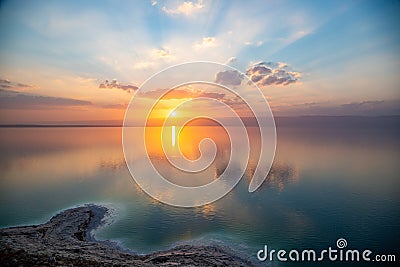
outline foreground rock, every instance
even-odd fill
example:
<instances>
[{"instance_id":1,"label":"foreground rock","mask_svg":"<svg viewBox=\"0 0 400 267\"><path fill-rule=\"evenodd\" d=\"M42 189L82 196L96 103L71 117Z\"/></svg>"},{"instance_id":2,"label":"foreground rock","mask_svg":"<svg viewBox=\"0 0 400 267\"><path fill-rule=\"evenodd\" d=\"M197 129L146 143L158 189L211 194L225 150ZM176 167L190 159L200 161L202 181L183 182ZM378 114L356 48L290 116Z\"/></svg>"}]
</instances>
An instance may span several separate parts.
<instances>
[{"instance_id":1,"label":"foreground rock","mask_svg":"<svg viewBox=\"0 0 400 267\"><path fill-rule=\"evenodd\" d=\"M0 260L1 266L115 266L252 266L251 262L242 259L218 247L210 246L193 246L187 245L179 246L169 250L145 255L137 255L119 248L109 242L100 242L95 240L90 232L100 225L103 218L107 213L107 208L94 205L88 205L66 210L55 216L47 223L39 225L5 228L0 230Z\"/></svg>"}]
</instances>

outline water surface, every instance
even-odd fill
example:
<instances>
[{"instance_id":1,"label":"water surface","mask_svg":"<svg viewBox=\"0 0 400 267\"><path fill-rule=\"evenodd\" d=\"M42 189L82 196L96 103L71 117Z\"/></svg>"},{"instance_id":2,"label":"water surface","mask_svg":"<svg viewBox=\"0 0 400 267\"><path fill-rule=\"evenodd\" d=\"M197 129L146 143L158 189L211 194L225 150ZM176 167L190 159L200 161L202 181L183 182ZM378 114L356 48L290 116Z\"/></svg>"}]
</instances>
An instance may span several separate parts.
<instances>
[{"instance_id":1,"label":"water surface","mask_svg":"<svg viewBox=\"0 0 400 267\"><path fill-rule=\"evenodd\" d=\"M130 176L124 160L121 142L121 128L116 127L42 128L0 128L0 227L44 222L61 209L84 203L108 203L116 208L118 215L115 222L97 233L98 238L116 240L125 246L142 253L169 247L180 242L208 243L213 242L228 244L255 259L255 253L266 244L272 248L280 249L305 248L324 249L335 244L336 240L341 237L346 238L350 247L360 249L370 249L377 253L395 253L400 240L400 180L400 144L397 131L392 129L358 128L335 128L281 127L277 129L278 139L275 160L269 177L259 190L253 193L247 191L252 166L247 169L244 179L223 199L200 208L178 208L159 203L141 191ZM212 166L195 179L184 178L174 171L164 170L171 178L186 185L195 185L216 179L225 168L230 146L221 138L218 143L219 153ZM214 134L214 139L220 136L216 127L198 126L187 131ZM193 146L187 146L184 152L188 158L199 156L194 139ZM155 149L150 153L157 165L163 169L163 156Z\"/></svg>"}]
</instances>

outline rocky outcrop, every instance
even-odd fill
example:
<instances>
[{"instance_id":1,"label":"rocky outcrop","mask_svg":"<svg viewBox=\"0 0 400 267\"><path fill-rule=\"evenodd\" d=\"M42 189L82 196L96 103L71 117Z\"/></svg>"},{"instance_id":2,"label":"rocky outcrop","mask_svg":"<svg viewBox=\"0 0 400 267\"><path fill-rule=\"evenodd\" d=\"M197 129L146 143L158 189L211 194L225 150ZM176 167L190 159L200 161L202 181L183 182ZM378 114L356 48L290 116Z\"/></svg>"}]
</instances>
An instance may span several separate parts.
<instances>
[{"instance_id":1,"label":"rocky outcrop","mask_svg":"<svg viewBox=\"0 0 400 267\"><path fill-rule=\"evenodd\" d=\"M95 240L91 233L93 229L97 228L108 211L105 207L94 205L87 205L82 207L72 208L64 211L53 217L49 222L39 225L15 227L0 229L0 260L1 266L116 266L252 266L251 262L236 256L222 248L213 246L197 246L185 245L176 247L169 250L145 255L138 255L126 250L121 249L111 242Z\"/></svg>"}]
</instances>

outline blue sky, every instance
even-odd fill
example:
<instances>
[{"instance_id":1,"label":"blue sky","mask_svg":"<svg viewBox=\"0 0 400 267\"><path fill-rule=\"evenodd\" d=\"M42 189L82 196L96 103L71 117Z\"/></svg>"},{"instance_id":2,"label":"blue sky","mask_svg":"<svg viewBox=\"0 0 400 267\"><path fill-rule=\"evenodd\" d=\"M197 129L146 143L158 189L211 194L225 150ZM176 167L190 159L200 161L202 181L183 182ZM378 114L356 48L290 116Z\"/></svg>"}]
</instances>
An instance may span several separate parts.
<instances>
[{"instance_id":1,"label":"blue sky","mask_svg":"<svg viewBox=\"0 0 400 267\"><path fill-rule=\"evenodd\" d=\"M105 80L115 79L122 84L138 86L153 74L169 66L189 61L203 60L229 64L245 73L255 64L261 62L286 63L285 71L296 73L296 82L285 85L275 83L259 84L276 115L388 115L399 114L400 27L399 23L400 1L129 1L3 1L0 5L0 78L13 84L1 83L2 89L24 94L46 96L46 100L32 112L32 120L58 120L46 114L53 98L78 100L91 105L75 105L67 110L65 106L54 111L61 120L74 120L83 117L88 120L104 119L119 119L132 94L118 87L103 89L98 86ZM6 110L2 108L0 120L22 121L26 109L16 106L12 110L8 104ZM30 86L21 87L19 83Z\"/></svg>"}]
</instances>

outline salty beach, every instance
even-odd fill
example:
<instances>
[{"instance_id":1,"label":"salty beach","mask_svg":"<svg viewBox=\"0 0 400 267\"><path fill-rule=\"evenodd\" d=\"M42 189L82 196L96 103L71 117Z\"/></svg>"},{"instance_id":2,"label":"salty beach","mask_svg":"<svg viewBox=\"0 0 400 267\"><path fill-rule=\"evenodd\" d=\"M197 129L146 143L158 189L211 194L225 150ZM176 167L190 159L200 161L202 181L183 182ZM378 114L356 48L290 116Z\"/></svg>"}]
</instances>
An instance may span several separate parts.
<instances>
[{"instance_id":1,"label":"salty beach","mask_svg":"<svg viewBox=\"0 0 400 267\"><path fill-rule=\"evenodd\" d=\"M110 241L97 241L93 235L93 230L101 226L104 218L109 214L106 207L93 204L78 207L65 210L54 216L48 222L38 225L12 227L0 229L0 260L3 266L88 266L254 266L251 262L234 255L223 248L214 246L199 246L183 245L167 250L144 255L139 255L122 248Z\"/></svg>"}]
</instances>

